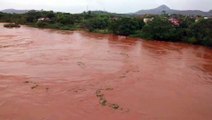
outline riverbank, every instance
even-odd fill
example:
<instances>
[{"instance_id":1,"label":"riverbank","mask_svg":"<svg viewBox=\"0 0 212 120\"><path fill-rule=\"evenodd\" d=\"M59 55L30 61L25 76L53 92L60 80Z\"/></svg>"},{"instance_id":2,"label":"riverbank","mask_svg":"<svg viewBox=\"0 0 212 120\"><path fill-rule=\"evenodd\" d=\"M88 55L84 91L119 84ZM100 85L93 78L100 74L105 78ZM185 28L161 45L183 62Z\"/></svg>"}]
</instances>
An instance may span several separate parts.
<instances>
[{"instance_id":1,"label":"riverbank","mask_svg":"<svg viewBox=\"0 0 212 120\"><path fill-rule=\"evenodd\" d=\"M76 26L74 27L72 26L68 28L64 29L64 27L60 27L62 28L55 26L57 25L52 25L48 26L40 27L34 24L23 24L21 25L26 25L26 26L34 28L47 29L59 30L70 31L83 31L93 33L105 34L112 35L117 35L112 32L106 29L107 30L100 30L90 31L87 29L81 28L78 26L77 28ZM140 34L135 34L133 35L128 36L124 36L122 37L135 38L140 39L148 41L156 41L161 42L159 41L163 42L172 43L178 44L176 43L183 43L192 45L201 46L201 45L189 43L184 41L178 42L180 41L171 41L159 40L155 40L141 37L141 36L138 35ZM210 46L205 46L210 48L212 47ZM9 24L7 23L1 23L4 24Z\"/></svg>"},{"instance_id":2,"label":"riverbank","mask_svg":"<svg viewBox=\"0 0 212 120\"><path fill-rule=\"evenodd\" d=\"M132 16L113 14L97 14L90 12L86 12L79 14L74 14L57 12L49 11L33 11L33 10L23 14L11 14L1 13L0 21L7 22L11 22L23 24L29 24L35 27L43 28L47 28L67 30L76 30L80 29L87 30L91 32L95 32L107 34L112 33L116 35L121 35L126 36L137 37L152 40L164 41L175 42L181 42L186 43L206 46L211 47L212 45L212 19L205 19L203 18L197 21L195 21L194 17L185 16L177 15L163 15L141 16ZM179 21L179 24L174 24L171 20L175 19ZM145 22L144 19L151 17L151 21Z\"/></svg>"},{"instance_id":3,"label":"riverbank","mask_svg":"<svg viewBox=\"0 0 212 120\"><path fill-rule=\"evenodd\" d=\"M76 31L80 30L93 33L108 34L112 34L117 35L115 34L111 31L107 29L97 30L99 29L91 31L90 31L87 29L80 27L79 25L75 26L71 26L63 27L65 26L59 27L56 25L52 25L41 27L38 26L34 24L24 24L31 27L39 28L48 29L63 30L72 31ZM140 38L144 40L157 41L171 42L176 43L184 43L194 45L199 45L201 44L196 44L192 43L195 41L190 40L189 42L184 40L180 40L176 41L168 40L169 41L165 40L154 40L150 38L146 37L141 37L143 36L139 35L143 33L137 33L127 36L124 37ZM208 45L210 46L206 45L206 47L212 47L212 46Z\"/></svg>"}]
</instances>

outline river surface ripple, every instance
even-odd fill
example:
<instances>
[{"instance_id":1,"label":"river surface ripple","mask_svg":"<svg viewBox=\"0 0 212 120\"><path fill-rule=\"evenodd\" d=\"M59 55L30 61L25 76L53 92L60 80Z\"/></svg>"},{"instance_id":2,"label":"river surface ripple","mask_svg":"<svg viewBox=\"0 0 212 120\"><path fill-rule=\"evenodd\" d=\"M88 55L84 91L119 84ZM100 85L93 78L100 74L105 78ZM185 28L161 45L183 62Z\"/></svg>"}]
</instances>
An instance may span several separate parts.
<instances>
[{"instance_id":1,"label":"river surface ripple","mask_svg":"<svg viewBox=\"0 0 212 120\"><path fill-rule=\"evenodd\" d=\"M24 26L18 29L11 29L3 28L3 24L0 24L0 120L212 120L212 49L204 47L184 44L152 41L145 41L140 39L128 38L112 35L106 35L91 33L80 31L64 31L32 28Z\"/></svg>"}]
</instances>

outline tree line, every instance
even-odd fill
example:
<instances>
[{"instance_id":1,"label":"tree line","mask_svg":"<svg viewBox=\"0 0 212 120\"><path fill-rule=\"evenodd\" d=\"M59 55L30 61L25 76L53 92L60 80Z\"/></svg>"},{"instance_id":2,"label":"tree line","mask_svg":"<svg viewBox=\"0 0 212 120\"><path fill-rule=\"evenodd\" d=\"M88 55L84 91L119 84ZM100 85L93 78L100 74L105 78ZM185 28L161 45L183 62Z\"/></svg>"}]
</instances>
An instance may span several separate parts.
<instances>
[{"instance_id":1,"label":"tree line","mask_svg":"<svg viewBox=\"0 0 212 120\"><path fill-rule=\"evenodd\" d=\"M127 36L145 38L145 39L154 40L168 41L177 42L183 42L193 44L197 44L207 46L212 46L212 19L201 19L197 22L195 22L195 18L190 17L186 16L175 15L180 21L180 25L178 26L173 25L168 19L168 15L164 15L150 16L154 19L146 24L141 17L137 16L129 15L123 15L106 13L96 12L88 11L90 12L84 12L80 14L74 14L58 12L48 11L37 11L33 10L23 14L12 14L0 13L0 22L11 22L21 24L29 25L34 27L45 28L49 28L67 30L85 29L91 32L106 33L110 33ZM39 20L39 18L48 18L48 20Z\"/></svg>"}]
</instances>

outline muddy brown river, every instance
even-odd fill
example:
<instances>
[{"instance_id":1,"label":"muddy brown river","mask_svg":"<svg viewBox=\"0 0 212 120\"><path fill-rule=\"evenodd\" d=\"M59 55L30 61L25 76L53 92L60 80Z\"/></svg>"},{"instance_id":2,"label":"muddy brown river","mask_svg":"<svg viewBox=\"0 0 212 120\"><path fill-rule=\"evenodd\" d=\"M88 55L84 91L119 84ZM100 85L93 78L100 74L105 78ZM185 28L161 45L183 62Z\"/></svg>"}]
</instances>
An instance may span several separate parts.
<instances>
[{"instance_id":1,"label":"muddy brown river","mask_svg":"<svg viewBox=\"0 0 212 120\"><path fill-rule=\"evenodd\" d=\"M32 28L24 26L18 29L11 29L3 28L3 24L0 24L0 120L212 120L212 49L204 47L190 45L179 43L174 43L150 41L145 41L133 38L128 38L112 35L106 35L91 33L80 31L64 31Z\"/></svg>"}]
</instances>

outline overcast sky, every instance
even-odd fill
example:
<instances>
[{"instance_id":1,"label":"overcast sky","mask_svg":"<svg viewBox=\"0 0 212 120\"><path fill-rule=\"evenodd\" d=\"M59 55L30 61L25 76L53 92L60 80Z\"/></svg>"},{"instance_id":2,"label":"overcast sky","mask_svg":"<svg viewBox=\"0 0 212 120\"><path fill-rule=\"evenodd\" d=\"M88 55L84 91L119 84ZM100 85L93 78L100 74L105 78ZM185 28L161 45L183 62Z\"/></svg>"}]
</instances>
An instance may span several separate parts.
<instances>
[{"instance_id":1,"label":"overcast sky","mask_svg":"<svg viewBox=\"0 0 212 120\"><path fill-rule=\"evenodd\" d=\"M0 10L5 9L11 8L18 9L34 9L39 10L43 9L46 10L50 10L66 12L77 13L88 10L105 10L111 12L121 13L125 13L134 12L143 9L149 9L157 7L163 4L167 5L168 6L173 9L186 10L196 9L198 10L209 11L212 7L212 0L0 0Z\"/></svg>"}]
</instances>

